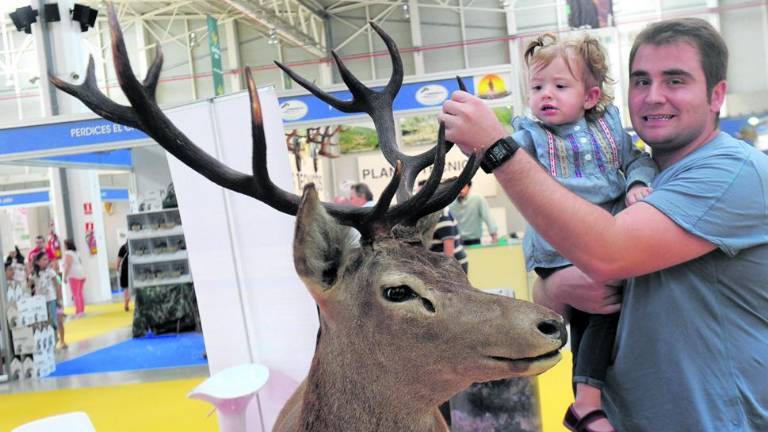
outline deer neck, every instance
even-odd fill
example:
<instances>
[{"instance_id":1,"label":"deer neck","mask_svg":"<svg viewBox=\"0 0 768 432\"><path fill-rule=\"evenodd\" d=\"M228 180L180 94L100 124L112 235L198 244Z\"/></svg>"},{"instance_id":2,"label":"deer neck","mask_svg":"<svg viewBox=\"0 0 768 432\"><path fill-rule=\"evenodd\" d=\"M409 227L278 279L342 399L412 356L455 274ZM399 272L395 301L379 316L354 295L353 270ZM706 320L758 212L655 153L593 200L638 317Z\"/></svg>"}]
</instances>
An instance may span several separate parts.
<instances>
[{"instance_id":1,"label":"deer neck","mask_svg":"<svg viewBox=\"0 0 768 432\"><path fill-rule=\"evenodd\" d=\"M307 380L300 418L304 420L298 429L306 431L331 430L429 431L446 430L435 420L434 409L442 401L434 400L434 395L411 393L386 366L375 361L369 353L356 351L350 347L332 348L324 330L320 343L317 348Z\"/></svg>"}]
</instances>

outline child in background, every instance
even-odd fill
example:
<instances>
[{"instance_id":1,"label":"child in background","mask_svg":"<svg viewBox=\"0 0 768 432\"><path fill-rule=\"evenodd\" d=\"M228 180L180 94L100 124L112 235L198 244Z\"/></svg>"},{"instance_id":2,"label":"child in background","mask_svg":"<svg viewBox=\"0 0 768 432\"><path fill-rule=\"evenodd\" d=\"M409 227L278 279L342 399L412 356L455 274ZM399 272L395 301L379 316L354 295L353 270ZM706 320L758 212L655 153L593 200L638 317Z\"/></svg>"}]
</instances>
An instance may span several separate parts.
<instances>
[{"instance_id":1,"label":"child in background","mask_svg":"<svg viewBox=\"0 0 768 432\"><path fill-rule=\"evenodd\" d=\"M56 272L50 266L50 261L46 252L42 251L34 255L31 279L34 295L40 295L45 296L48 311L49 323L57 331L60 347L63 349L69 348L64 339L62 291Z\"/></svg>"},{"instance_id":2,"label":"child in background","mask_svg":"<svg viewBox=\"0 0 768 432\"><path fill-rule=\"evenodd\" d=\"M651 192L649 186L658 170L651 158L636 148L622 126L618 109L613 105L608 85L610 81L605 52L598 40L588 35L575 39L561 40L550 34L545 34L529 44L524 55L529 80L529 106L536 119L515 118L513 139L535 157L551 175L569 190L615 214L624 208L641 200ZM570 431L614 431L601 408L601 391L612 350L619 315L592 315L570 308L571 344L574 359L573 380L576 398L565 414L564 424ZM524 250L528 272L533 269L540 278L537 283L571 264L534 230L530 226L524 238Z\"/></svg>"}]
</instances>

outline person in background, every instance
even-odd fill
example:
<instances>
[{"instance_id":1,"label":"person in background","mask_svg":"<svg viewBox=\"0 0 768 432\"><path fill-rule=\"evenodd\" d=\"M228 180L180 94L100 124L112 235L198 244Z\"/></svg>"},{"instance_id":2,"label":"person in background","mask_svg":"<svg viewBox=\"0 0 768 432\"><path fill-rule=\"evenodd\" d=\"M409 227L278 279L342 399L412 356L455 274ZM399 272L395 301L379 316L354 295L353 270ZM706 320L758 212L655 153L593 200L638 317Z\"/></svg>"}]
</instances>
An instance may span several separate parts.
<instances>
[{"instance_id":1,"label":"person in background","mask_svg":"<svg viewBox=\"0 0 768 432\"><path fill-rule=\"evenodd\" d=\"M351 195L349 201L350 204L360 207L371 207L375 205L373 198L373 194L367 184L363 183L356 183L351 186Z\"/></svg>"},{"instance_id":2,"label":"person in background","mask_svg":"<svg viewBox=\"0 0 768 432\"><path fill-rule=\"evenodd\" d=\"M62 296L62 290L56 272L50 267L51 263L46 252L41 250L33 259L32 264L31 282L33 286L34 295L40 295L45 297L50 325L57 331L59 344L62 349L66 349L68 346L65 341L64 334Z\"/></svg>"},{"instance_id":3,"label":"person in background","mask_svg":"<svg viewBox=\"0 0 768 432\"><path fill-rule=\"evenodd\" d=\"M27 270L26 268L28 274L32 273L33 269L33 262L35 257L38 253L42 252L46 252L47 255L50 262L55 261L55 257L52 252L52 251L46 248L45 240L43 236L39 235L35 237L33 247L29 252L27 258ZM51 268L55 269L55 266L51 265Z\"/></svg>"},{"instance_id":4,"label":"person in background","mask_svg":"<svg viewBox=\"0 0 768 432\"><path fill-rule=\"evenodd\" d=\"M433 233L429 247L430 251L441 253L449 257L453 257L458 261L465 273L468 273L468 258L463 246L462 240L455 220L451 214L448 208L444 208L441 212ZM422 180L418 182L419 190L426 182L426 180ZM455 178L444 181L447 182L452 182Z\"/></svg>"},{"instance_id":5,"label":"person in background","mask_svg":"<svg viewBox=\"0 0 768 432\"><path fill-rule=\"evenodd\" d=\"M486 103L466 92L456 91L439 116L445 125L446 137L466 153L479 152L514 204L532 226L574 265L552 275L533 293L535 301L563 314L565 305L600 314L622 311L601 401L610 422L618 431L639 432L680 431L715 432L768 431L768 296L766 290L768 270L768 156L719 129L719 117L727 92L728 49L720 33L702 18L682 18L652 23L637 35L629 54L629 113L637 135L651 147L660 172L651 185L654 191L643 200L614 215L574 194L554 180L534 158L507 139L508 134ZM615 281L627 279L622 293Z\"/></svg>"},{"instance_id":6,"label":"person in background","mask_svg":"<svg viewBox=\"0 0 768 432\"><path fill-rule=\"evenodd\" d=\"M8 264L19 264L23 265L25 261L24 257L20 250L19 250L18 246L14 246L14 249L11 250L6 258L5 263Z\"/></svg>"},{"instance_id":7,"label":"person in background","mask_svg":"<svg viewBox=\"0 0 768 432\"><path fill-rule=\"evenodd\" d=\"M472 183L471 180L459 193L458 197L448 208L458 224L459 230L464 245L477 245L481 243L484 222L491 236L492 243L496 243L498 239L497 234L497 226L490 213L489 207L485 198L479 195L470 194Z\"/></svg>"},{"instance_id":8,"label":"person in background","mask_svg":"<svg viewBox=\"0 0 768 432\"><path fill-rule=\"evenodd\" d=\"M128 273L129 271L129 256L128 241L126 240L124 244L120 247L116 264L116 268L118 272L118 277L119 285L123 292L124 300L124 309L126 312L130 311L130 294Z\"/></svg>"},{"instance_id":9,"label":"person in background","mask_svg":"<svg viewBox=\"0 0 768 432\"><path fill-rule=\"evenodd\" d=\"M84 313L84 285L86 281L85 273L80 258L73 240L67 238L64 242L65 250L63 257L63 280L66 280L72 292L73 299L75 304L75 317L82 317Z\"/></svg>"}]
</instances>

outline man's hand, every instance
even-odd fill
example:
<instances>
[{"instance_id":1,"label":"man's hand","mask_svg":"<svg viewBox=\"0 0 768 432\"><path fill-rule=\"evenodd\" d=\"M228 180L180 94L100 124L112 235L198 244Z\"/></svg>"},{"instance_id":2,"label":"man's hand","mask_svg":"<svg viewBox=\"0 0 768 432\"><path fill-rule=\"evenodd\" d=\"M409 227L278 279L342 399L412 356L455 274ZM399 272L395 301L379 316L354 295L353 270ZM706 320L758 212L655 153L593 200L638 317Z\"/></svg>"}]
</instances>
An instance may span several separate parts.
<instances>
[{"instance_id":1,"label":"man's hand","mask_svg":"<svg viewBox=\"0 0 768 432\"><path fill-rule=\"evenodd\" d=\"M544 281L540 288L544 291L543 296L561 304L566 304L585 312L596 314L610 314L620 311L622 295L620 282L598 282L594 281L574 266L556 272Z\"/></svg>"},{"instance_id":2,"label":"man's hand","mask_svg":"<svg viewBox=\"0 0 768 432\"><path fill-rule=\"evenodd\" d=\"M626 195L625 199L625 203L628 207L642 200L646 197L652 192L652 188L639 183L631 186Z\"/></svg>"},{"instance_id":3,"label":"man's hand","mask_svg":"<svg viewBox=\"0 0 768 432\"><path fill-rule=\"evenodd\" d=\"M444 123L446 140L456 143L467 156L477 150L483 151L492 144L508 134L491 109L480 99L469 93L461 91L457 91L452 94L452 98L444 103L442 111L437 118Z\"/></svg>"}]
</instances>

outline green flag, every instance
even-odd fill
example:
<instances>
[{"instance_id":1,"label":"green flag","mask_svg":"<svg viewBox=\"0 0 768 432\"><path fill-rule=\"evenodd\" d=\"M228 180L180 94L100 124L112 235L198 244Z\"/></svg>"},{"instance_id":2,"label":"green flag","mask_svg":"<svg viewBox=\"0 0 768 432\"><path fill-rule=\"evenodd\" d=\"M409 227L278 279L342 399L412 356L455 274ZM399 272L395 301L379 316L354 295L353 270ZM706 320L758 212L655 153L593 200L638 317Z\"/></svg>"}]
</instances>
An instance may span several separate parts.
<instances>
[{"instance_id":1,"label":"green flag","mask_svg":"<svg viewBox=\"0 0 768 432\"><path fill-rule=\"evenodd\" d=\"M210 16L207 16L208 33L209 47L211 55L212 69L212 73L214 88L214 94L217 96L224 94L224 82L222 69L221 54L218 29L216 19Z\"/></svg>"}]
</instances>

